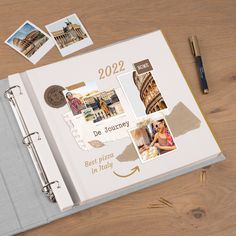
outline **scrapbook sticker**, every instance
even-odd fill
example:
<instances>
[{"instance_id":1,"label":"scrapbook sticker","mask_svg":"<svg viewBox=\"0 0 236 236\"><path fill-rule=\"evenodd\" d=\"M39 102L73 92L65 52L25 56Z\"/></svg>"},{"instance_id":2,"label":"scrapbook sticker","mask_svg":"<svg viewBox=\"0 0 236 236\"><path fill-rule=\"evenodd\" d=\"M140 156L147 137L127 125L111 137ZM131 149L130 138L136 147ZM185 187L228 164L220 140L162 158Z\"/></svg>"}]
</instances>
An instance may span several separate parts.
<instances>
[{"instance_id":1,"label":"scrapbook sticker","mask_svg":"<svg viewBox=\"0 0 236 236\"><path fill-rule=\"evenodd\" d=\"M35 64L54 46L54 42L47 34L32 23L29 21L27 21L17 29L5 42L8 45L34 64Z\"/></svg>"},{"instance_id":2,"label":"scrapbook sticker","mask_svg":"<svg viewBox=\"0 0 236 236\"><path fill-rule=\"evenodd\" d=\"M63 117L68 126L68 128L69 128L72 135L75 139L79 146L82 150L88 150L88 149L82 137L82 132L81 134L80 129L76 126L75 117L70 113L72 112L69 112L65 114L64 113Z\"/></svg>"},{"instance_id":3,"label":"scrapbook sticker","mask_svg":"<svg viewBox=\"0 0 236 236\"><path fill-rule=\"evenodd\" d=\"M64 88L58 85L53 85L49 87L48 87L45 92L44 95L45 102L50 106L54 108L59 108L64 106L65 104L66 106L66 100L63 95L62 91L64 91Z\"/></svg>"},{"instance_id":4,"label":"scrapbook sticker","mask_svg":"<svg viewBox=\"0 0 236 236\"><path fill-rule=\"evenodd\" d=\"M62 56L65 56L93 44L93 43L88 33L82 23L79 19L76 14L73 14L50 24L46 26L47 30L54 40Z\"/></svg>"}]
</instances>

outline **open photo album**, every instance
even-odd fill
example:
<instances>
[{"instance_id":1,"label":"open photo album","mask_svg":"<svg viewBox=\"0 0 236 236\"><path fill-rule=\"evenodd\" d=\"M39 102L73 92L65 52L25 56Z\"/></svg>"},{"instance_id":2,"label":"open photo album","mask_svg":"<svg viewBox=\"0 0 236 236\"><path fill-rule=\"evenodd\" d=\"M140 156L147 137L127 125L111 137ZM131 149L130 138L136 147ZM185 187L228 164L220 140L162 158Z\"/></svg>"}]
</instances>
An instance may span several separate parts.
<instances>
[{"instance_id":1,"label":"open photo album","mask_svg":"<svg viewBox=\"0 0 236 236\"><path fill-rule=\"evenodd\" d=\"M187 84L181 71L161 31L157 31L124 41L71 58L21 73L8 76L9 88L4 95L9 101L21 130L23 142L31 155L36 170L42 183L42 190L52 201L57 203L61 211L65 211L77 206L109 200L189 172L225 159Z\"/></svg>"}]
</instances>

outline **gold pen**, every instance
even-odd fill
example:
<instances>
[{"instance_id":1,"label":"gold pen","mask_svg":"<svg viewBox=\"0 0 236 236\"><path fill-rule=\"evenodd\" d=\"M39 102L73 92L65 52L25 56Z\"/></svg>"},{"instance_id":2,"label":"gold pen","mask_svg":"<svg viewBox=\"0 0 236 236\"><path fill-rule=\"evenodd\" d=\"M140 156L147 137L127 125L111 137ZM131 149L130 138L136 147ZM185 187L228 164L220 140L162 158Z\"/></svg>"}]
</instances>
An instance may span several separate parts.
<instances>
[{"instance_id":1,"label":"gold pen","mask_svg":"<svg viewBox=\"0 0 236 236\"><path fill-rule=\"evenodd\" d=\"M190 46L192 50L193 55L195 58L195 59L197 66L200 78L200 82L202 90L202 91L204 94L208 94L209 92L209 90L206 78L205 73L201 56L197 38L196 36L190 36L189 38Z\"/></svg>"}]
</instances>

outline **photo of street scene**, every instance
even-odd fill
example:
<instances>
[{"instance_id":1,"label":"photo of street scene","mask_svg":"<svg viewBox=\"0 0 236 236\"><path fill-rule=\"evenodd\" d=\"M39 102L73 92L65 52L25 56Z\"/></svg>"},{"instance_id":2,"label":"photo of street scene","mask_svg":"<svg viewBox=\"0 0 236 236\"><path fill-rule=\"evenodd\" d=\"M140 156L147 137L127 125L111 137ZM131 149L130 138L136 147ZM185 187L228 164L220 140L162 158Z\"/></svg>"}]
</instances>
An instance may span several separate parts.
<instances>
[{"instance_id":1,"label":"photo of street scene","mask_svg":"<svg viewBox=\"0 0 236 236\"><path fill-rule=\"evenodd\" d=\"M84 102L86 106L92 108L92 109L94 113L94 118L93 122L95 123L118 115L123 113L124 112L118 97L114 89L107 91L103 91L93 95L94 96L86 97L84 98Z\"/></svg>"},{"instance_id":2,"label":"photo of street scene","mask_svg":"<svg viewBox=\"0 0 236 236\"><path fill-rule=\"evenodd\" d=\"M71 110L74 115L83 115L86 121L96 123L106 119L111 118L124 113L124 111L117 95L115 89L104 91L99 91L95 81L89 81L91 82L81 83L76 87L73 86L73 89L69 90L64 90L63 93Z\"/></svg>"}]
</instances>

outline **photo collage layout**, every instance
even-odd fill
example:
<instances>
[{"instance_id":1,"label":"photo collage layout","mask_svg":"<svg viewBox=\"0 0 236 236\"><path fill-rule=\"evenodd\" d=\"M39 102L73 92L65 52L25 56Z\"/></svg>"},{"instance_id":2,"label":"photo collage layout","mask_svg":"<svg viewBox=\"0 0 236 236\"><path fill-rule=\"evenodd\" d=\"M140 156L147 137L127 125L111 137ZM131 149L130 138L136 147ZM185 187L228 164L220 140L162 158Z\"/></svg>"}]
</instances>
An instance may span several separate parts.
<instances>
[{"instance_id":1,"label":"photo collage layout","mask_svg":"<svg viewBox=\"0 0 236 236\"><path fill-rule=\"evenodd\" d=\"M167 103L161 92L160 86L158 85L157 78L154 78L152 66L148 59L134 64L135 70L130 72L118 75L117 78L120 84L120 88L106 90L100 91L97 86L95 81L92 81L68 87L63 93L73 116L83 116L85 121L90 123L99 124L104 121L103 125L113 125L120 121L124 122L124 118L129 122L129 126L123 131L123 129L119 132L125 132L127 136L131 138L133 144L142 163L159 158L159 157L176 149L176 144L173 136L165 118L165 113L168 109ZM110 118L115 118L114 123L110 123ZM120 98L116 95L119 94Z\"/></svg>"}]
</instances>

